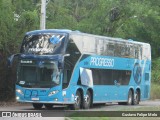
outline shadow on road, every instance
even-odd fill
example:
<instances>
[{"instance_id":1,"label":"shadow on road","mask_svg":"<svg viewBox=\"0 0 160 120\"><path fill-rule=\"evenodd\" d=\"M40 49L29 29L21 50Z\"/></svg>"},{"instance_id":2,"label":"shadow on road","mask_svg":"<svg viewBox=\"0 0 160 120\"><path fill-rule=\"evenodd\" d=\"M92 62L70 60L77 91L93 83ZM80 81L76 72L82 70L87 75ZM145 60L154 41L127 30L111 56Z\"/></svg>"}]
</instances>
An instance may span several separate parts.
<instances>
[{"instance_id":1,"label":"shadow on road","mask_svg":"<svg viewBox=\"0 0 160 120\"><path fill-rule=\"evenodd\" d=\"M43 106L43 108L38 110L42 111L48 110L53 111L57 111L61 110L62 111L71 110L69 106L59 105L54 105L56 106L51 107L53 108L47 109ZM95 104L88 110L102 109L106 107L116 106L118 104L116 103L107 103L103 104ZM28 105L28 107L21 108L21 110L28 110L30 111L37 110L32 107L33 106ZM84 109L80 109L79 111L86 110Z\"/></svg>"}]
</instances>

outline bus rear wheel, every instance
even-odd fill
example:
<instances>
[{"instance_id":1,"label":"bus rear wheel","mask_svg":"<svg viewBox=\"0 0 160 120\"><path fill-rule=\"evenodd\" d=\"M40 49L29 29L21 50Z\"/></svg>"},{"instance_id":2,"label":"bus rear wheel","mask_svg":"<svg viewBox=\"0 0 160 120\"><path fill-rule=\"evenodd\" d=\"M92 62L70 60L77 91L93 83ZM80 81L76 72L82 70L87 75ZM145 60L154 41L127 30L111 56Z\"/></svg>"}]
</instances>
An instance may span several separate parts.
<instances>
[{"instance_id":1,"label":"bus rear wheel","mask_svg":"<svg viewBox=\"0 0 160 120\"><path fill-rule=\"evenodd\" d=\"M127 105L132 105L133 101L133 94L131 90L129 90L128 95Z\"/></svg>"},{"instance_id":2,"label":"bus rear wheel","mask_svg":"<svg viewBox=\"0 0 160 120\"><path fill-rule=\"evenodd\" d=\"M137 90L134 97L133 105L135 105L139 104L140 98L140 94Z\"/></svg>"},{"instance_id":3,"label":"bus rear wheel","mask_svg":"<svg viewBox=\"0 0 160 120\"><path fill-rule=\"evenodd\" d=\"M84 109L89 109L91 105L91 99L92 101L91 96L91 94L88 90L84 99L83 106Z\"/></svg>"},{"instance_id":4,"label":"bus rear wheel","mask_svg":"<svg viewBox=\"0 0 160 120\"><path fill-rule=\"evenodd\" d=\"M32 103L32 104L35 110L36 109L41 109L43 105L44 104L38 103Z\"/></svg>"},{"instance_id":5,"label":"bus rear wheel","mask_svg":"<svg viewBox=\"0 0 160 120\"><path fill-rule=\"evenodd\" d=\"M77 91L76 94L75 98L75 102L72 106L71 104L71 109L76 110L80 109L81 107L82 99L80 91Z\"/></svg>"}]
</instances>

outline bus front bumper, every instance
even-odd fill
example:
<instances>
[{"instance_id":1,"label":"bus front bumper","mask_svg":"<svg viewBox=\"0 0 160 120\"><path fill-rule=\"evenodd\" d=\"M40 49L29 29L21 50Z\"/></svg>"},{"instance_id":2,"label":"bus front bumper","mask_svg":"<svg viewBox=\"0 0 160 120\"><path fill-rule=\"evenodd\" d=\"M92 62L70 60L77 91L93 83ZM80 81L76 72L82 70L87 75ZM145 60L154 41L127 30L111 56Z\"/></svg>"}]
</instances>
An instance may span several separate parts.
<instances>
[{"instance_id":1,"label":"bus front bumper","mask_svg":"<svg viewBox=\"0 0 160 120\"><path fill-rule=\"evenodd\" d=\"M51 104L64 105L74 104L74 102L68 102L70 101L65 102L61 101L35 101L21 100L17 100L17 102L26 103L38 103L47 104Z\"/></svg>"}]
</instances>

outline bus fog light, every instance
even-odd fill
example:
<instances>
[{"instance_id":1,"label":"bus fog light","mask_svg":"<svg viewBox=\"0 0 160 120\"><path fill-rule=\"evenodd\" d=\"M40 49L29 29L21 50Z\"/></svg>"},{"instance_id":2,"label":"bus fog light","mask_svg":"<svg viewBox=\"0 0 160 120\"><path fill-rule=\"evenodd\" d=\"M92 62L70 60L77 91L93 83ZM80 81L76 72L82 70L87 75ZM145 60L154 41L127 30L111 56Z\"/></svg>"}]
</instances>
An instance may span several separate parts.
<instances>
[{"instance_id":1,"label":"bus fog light","mask_svg":"<svg viewBox=\"0 0 160 120\"><path fill-rule=\"evenodd\" d=\"M54 101L58 101L57 97L56 99L55 97Z\"/></svg>"},{"instance_id":2,"label":"bus fog light","mask_svg":"<svg viewBox=\"0 0 160 120\"><path fill-rule=\"evenodd\" d=\"M56 91L54 91L50 92L48 96L51 96L59 92L57 89Z\"/></svg>"},{"instance_id":3,"label":"bus fog light","mask_svg":"<svg viewBox=\"0 0 160 120\"><path fill-rule=\"evenodd\" d=\"M16 99L17 100L21 99L17 96Z\"/></svg>"}]
</instances>

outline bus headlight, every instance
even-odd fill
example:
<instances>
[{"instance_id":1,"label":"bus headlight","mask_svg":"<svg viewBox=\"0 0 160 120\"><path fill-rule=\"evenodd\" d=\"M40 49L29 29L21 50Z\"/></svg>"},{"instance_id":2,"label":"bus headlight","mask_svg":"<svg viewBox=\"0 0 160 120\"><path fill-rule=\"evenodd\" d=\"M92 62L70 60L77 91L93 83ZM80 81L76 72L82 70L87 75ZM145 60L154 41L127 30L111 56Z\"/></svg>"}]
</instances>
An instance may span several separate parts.
<instances>
[{"instance_id":1,"label":"bus headlight","mask_svg":"<svg viewBox=\"0 0 160 120\"><path fill-rule=\"evenodd\" d=\"M59 92L60 91L57 90L50 92L48 96L51 96Z\"/></svg>"},{"instance_id":2,"label":"bus headlight","mask_svg":"<svg viewBox=\"0 0 160 120\"><path fill-rule=\"evenodd\" d=\"M21 91L23 90L17 89L16 88L16 92L22 95L23 95L25 94Z\"/></svg>"}]
</instances>

